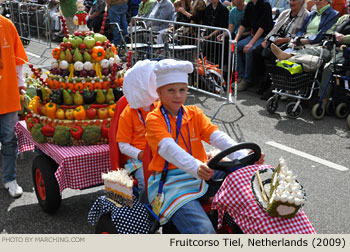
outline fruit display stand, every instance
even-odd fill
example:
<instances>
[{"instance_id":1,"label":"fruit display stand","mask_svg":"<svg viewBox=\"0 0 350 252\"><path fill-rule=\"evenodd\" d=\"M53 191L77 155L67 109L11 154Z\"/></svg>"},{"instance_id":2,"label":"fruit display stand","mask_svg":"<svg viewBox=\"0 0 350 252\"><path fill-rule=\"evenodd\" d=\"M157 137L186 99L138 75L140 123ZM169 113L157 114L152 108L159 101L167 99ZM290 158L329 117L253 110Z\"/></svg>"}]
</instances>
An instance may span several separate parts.
<instances>
[{"instance_id":1,"label":"fruit display stand","mask_svg":"<svg viewBox=\"0 0 350 252\"><path fill-rule=\"evenodd\" d=\"M25 120L17 123L16 132L18 139L19 152L35 149L40 153L33 161L32 172L35 191L40 205L45 212L54 212L60 207L62 191L67 188L76 189L83 189L102 184L101 173L110 170L110 155L108 143L108 134L117 101L122 95L123 74L130 65L131 57L131 51L125 63L120 62L115 46L103 35L104 23L99 33L79 29L73 34L68 34L65 19L60 16L65 36L59 47L53 49L52 54L53 58L50 70L42 76L33 65L28 63L33 75L41 84L36 90L36 95L29 103L28 108L31 112L26 115ZM106 14L103 21L105 24Z\"/></svg>"}]
</instances>

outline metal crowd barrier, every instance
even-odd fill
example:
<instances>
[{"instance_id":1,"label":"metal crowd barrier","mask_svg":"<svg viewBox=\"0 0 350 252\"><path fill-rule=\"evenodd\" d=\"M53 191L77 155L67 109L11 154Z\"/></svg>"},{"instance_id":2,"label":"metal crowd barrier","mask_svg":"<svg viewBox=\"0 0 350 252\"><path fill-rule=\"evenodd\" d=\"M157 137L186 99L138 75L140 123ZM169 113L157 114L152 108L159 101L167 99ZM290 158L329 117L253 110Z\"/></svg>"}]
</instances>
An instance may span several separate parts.
<instances>
[{"instance_id":1,"label":"metal crowd barrier","mask_svg":"<svg viewBox=\"0 0 350 252\"><path fill-rule=\"evenodd\" d=\"M10 14L10 18L15 25L17 29L18 33L24 44L28 44L33 41L37 43L46 45L51 49L51 43L50 22L48 5L45 5L27 2L6 1L6 5L8 9Z\"/></svg>"},{"instance_id":2,"label":"metal crowd barrier","mask_svg":"<svg viewBox=\"0 0 350 252\"><path fill-rule=\"evenodd\" d=\"M235 80L233 73L235 73L236 51L230 49L235 47L232 42L231 35L228 29L194 24L145 18L133 17L133 26L129 28L130 43L125 46L133 51L132 64L145 59L158 60L166 58L171 58L179 60L187 60L193 63L194 71L190 76L189 83L189 88L202 93L225 100L225 101L216 111L212 117L212 121L222 107L229 104L234 104L240 114L240 118L244 115L236 104L237 98L237 92L235 87L232 95L231 88L231 74ZM159 30L158 27L160 21L163 25L168 24L165 29ZM216 39L220 35L225 38L221 40ZM232 85L236 85L236 81L232 81ZM214 33L214 36L208 37Z\"/></svg>"}]
</instances>

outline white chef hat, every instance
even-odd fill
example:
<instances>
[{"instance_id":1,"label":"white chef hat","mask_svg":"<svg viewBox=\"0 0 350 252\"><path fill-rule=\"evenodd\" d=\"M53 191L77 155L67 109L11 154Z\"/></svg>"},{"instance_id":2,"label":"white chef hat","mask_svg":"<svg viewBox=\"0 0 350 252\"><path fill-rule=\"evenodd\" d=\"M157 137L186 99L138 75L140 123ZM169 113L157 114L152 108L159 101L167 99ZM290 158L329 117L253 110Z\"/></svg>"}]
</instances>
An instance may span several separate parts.
<instances>
[{"instance_id":1,"label":"white chef hat","mask_svg":"<svg viewBox=\"0 0 350 252\"><path fill-rule=\"evenodd\" d=\"M154 68L154 71L156 75L157 88L161 87L162 86L174 83L187 83L188 85L188 74L193 72L193 66L191 62L187 61L179 61L172 59L166 59L159 61Z\"/></svg>"},{"instance_id":2,"label":"white chef hat","mask_svg":"<svg viewBox=\"0 0 350 252\"><path fill-rule=\"evenodd\" d=\"M153 71L153 69L157 62L148 60L142 60L144 61L139 61L131 68L127 70L124 76L123 87L123 92L131 108L137 109L140 108L145 107L150 105L158 99L158 95L156 91L157 86L156 83L156 77Z\"/></svg>"}]
</instances>

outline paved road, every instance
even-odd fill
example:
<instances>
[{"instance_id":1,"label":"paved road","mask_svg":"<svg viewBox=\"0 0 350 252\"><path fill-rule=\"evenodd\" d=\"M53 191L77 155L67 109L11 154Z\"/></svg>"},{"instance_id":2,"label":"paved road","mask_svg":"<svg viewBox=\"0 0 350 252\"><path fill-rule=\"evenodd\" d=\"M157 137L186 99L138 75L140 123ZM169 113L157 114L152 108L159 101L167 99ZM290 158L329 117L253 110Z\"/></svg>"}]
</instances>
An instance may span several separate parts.
<instances>
[{"instance_id":1,"label":"paved road","mask_svg":"<svg viewBox=\"0 0 350 252\"><path fill-rule=\"evenodd\" d=\"M304 207L305 211L318 233L330 234L350 233L349 202L350 180L349 170L350 166L349 143L350 132L345 125L345 121L331 117L326 117L319 121L314 121L309 113L312 102L303 103L304 113L300 118L293 120L287 118L285 112L286 102L281 102L277 114L269 115L265 109L265 101L261 101L252 89L239 94L237 105L245 115L238 120L239 115L234 104L227 105L220 110L214 121L231 136L238 141L250 141L258 143L266 155L266 163L276 166L280 157L284 157L286 161L306 190L308 199ZM10 198L5 190L0 190L0 233L93 233L93 228L88 225L87 220L88 211L96 198L104 193L101 186L86 190L63 190L63 199L61 207L57 213L50 215L43 212L39 206L34 192L31 171L31 163L36 154L32 152L26 152L18 162L18 183L23 186L24 194L21 198L15 200ZM208 116L212 115L223 101L198 93L191 92L188 98L188 104L195 104L202 108ZM32 43L27 47L27 51L38 55L46 47ZM31 55L29 60L34 63L39 62L39 59Z\"/></svg>"}]
</instances>

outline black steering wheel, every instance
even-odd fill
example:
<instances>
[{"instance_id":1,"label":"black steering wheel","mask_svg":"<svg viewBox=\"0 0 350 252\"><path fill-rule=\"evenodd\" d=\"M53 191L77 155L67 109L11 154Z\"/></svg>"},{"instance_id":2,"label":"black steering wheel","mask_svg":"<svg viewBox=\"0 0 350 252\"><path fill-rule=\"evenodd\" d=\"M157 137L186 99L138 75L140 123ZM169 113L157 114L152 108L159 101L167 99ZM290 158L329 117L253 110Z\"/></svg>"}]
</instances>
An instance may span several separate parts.
<instances>
[{"instance_id":1,"label":"black steering wheel","mask_svg":"<svg viewBox=\"0 0 350 252\"><path fill-rule=\"evenodd\" d=\"M260 159L261 155L261 149L257 144L249 142L240 143L229 148L219 153L212 158L208 163L208 167L215 170L219 170L227 173L228 174L240 168L253 164ZM236 159L231 161L220 161L225 157L230 154L243 149L253 150L248 155L240 159ZM219 182L211 179L206 182L209 184L217 183Z\"/></svg>"}]
</instances>

